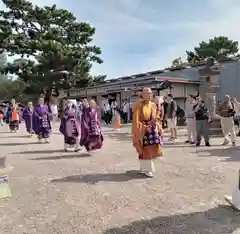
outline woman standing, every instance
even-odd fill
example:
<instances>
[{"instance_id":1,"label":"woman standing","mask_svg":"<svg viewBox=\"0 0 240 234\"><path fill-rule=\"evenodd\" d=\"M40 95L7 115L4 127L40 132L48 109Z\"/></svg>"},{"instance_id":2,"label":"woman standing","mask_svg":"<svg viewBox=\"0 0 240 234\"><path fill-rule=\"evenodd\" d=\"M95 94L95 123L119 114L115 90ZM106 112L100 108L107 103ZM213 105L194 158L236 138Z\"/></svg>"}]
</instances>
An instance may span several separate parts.
<instances>
[{"instance_id":1,"label":"woman standing","mask_svg":"<svg viewBox=\"0 0 240 234\"><path fill-rule=\"evenodd\" d=\"M17 105L15 99L12 99L10 104L7 110L5 120L6 118L6 123L9 124L9 128L11 132L17 132L17 131L19 128L19 114L17 109Z\"/></svg>"},{"instance_id":2,"label":"woman standing","mask_svg":"<svg viewBox=\"0 0 240 234\"><path fill-rule=\"evenodd\" d=\"M25 122L26 129L29 134L29 137L32 137L33 133L34 133L33 128L33 112L34 110L32 102L28 102L28 107L24 109L23 114L23 118Z\"/></svg>"},{"instance_id":3,"label":"woman standing","mask_svg":"<svg viewBox=\"0 0 240 234\"><path fill-rule=\"evenodd\" d=\"M79 146L79 142L80 130L77 118L77 107L70 101L72 100L68 100L67 103L67 104L63 112L63 114L61 118L61 122L59 130L64 136L64 150L67 151L69 147L74 148L75 148L75 152L77 152L80 150Z\"/></svg>"},{"instance_id":4,"label":"woman standing","mask_svg":"<svg viewBox=\"0 0 240 234\"><path fill-rule=\"evenodd\" d=\"M81 122L81 134L80 145L85 147L87 151L90 151L94 150L99 149L102 147L103 143L103 138L100 127L100 116L97 107L96 102L92 99L89 103L89 107L85 101Z\"/></svg>"},{"instance_id":5,"label":"woman standing","mask_svg":"<svg viewBox=\"0 0 240 234\"><path fill-rule=\"evenodd\" d=\"M44 104L44 100L43 98L39 98L39 101L37 105L35 106L33 116L33 129L36 134L37 134L39 142L41 143L43 140L45 143L49 143L50 133L51 133L51 129L50 116L51 118L50 108L46 105Z\"/></svg>"},{"instance_id":6,"label":"woman standing","mask_svg":"<svg viewBox=\"0 0 240 234\"><path fill-rule=\"evenodd\" d=\"M57 104L52 104L51 106L52 120L53 126L54 126L58 119L58 108Z\"/></svg>"}]
</instances>

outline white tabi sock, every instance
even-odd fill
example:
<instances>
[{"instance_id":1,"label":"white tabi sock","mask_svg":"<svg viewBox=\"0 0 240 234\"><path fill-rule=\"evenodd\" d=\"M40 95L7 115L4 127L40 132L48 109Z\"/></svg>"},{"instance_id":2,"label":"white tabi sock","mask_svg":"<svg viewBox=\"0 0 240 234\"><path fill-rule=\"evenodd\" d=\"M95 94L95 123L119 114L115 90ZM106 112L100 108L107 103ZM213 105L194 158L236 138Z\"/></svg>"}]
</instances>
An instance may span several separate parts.
<instances>
[{"instance_id":1,"label":"white tabi sock","mask_svg":"<svg viewBox=\"0 0 240 234\"><path fill-rule=\"evenodd\" d=\"M69 145L65 143L64 146L64 150L67 150L69 146Z\"/></svg>"},{"instance_id":2,"label":"white tabi sock","mask_svg":"<svg viewBox=\"0 0 240 234\"><path fill-rule=\"evenodd\" d=\"M50 143L49 138L46 138L44 139L45 143L49 143L49 141Z\"/></svg>"}]
</instances>

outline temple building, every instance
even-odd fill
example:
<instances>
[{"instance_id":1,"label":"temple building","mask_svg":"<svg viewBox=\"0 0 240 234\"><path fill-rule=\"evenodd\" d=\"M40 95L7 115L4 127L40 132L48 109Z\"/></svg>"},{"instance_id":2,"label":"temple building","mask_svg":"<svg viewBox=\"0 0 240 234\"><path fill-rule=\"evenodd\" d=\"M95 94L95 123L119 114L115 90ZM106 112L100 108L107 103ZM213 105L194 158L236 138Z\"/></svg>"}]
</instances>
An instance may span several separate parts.
<instances>
[{"instance_id":1,"label":"temple building","mask_svg":"<svg viewBox=\"0 0 240 234\"><path fill-rule=\"evenodd\" d=\"M139 91L144 87L149 87L153 89L155 95L161 96L165 96L170 92L174 97L181 108L185 108L185 101L187 96L191 94L196 94L198 91L199 81L199 77L198 73L195 68L191 69L187 69L178 69L152 71L147 73L137 74L130 76L122 77L114 79L107 80L102 83L95 86L91 86L86 88L75 89L65 90L60 92L61 98L73 98L77 99L88 98L92 98L96 100L99 106L102 106L104 102L108 101L109 102L116 100L120 106L125 101L132 103L139 97ZM165 84L168 84L168 88L164 88Z\"/></svg>"}]
</instances>

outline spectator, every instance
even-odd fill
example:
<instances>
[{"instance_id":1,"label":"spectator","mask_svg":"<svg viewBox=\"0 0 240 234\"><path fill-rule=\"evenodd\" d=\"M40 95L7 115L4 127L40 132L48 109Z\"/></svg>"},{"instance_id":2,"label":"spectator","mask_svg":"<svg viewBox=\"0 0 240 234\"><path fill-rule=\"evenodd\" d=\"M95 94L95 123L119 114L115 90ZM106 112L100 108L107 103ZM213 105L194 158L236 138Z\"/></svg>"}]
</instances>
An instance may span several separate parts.
<instances>
[{"instance_id":1,"label":"spectator","mask_svg":"<svg viewBox=\"0 0 240 234\"><path fill-rule=\"evenodd\" d=\"M240 103L235 99L237 98L233 98L233 101L232 102L234 106L235 112L236 112L234 118L234 123L238 128L238 134L236 135L240 136Z\"/></svg>"},{"instance_id":2,"label":"spectator","mask_svg":"<svg viewBox=\"0 0 240 234\"><path fill-rule=\"evenodd\" d=\"M236 145L236 136L235 131L233 118L235 114L235 112L234 107L232 103L229 95L225 95L225 99L223 103L220 104L218 108L217 113L221 118L221 126L224 138L222 145L226 145L229 144L229 135L230 135L233 147L234 146Z\"/></svg>"},{"instance_id":3,"label":"spectator","mask_svg":"<svg viewBox=\"0 0 240 234\"><path fill-rule=\"evenodd\" d=\"M205 141L205 145L208 146L210 146L209 139L209 123L211 122L211 118L209 112L209 111L202 100L201 100L199 96L197 99L197 104L193 107L195 112L196 124L196 146L200 146L201 142L201 138L203 137Z\"/></svg>"},{"instance_id":4,"label":"spectator","mask_svg":"<svg viewBox=\"0 0 240 234\"><path fill-rule=\"evenodd\" d=\"M169 140L173 140L177 139L177 118L176 114L177 110L177 105L175 101L173 100L173 96L172 94L168 94L167 99L168 103L167 110L167 124L170 131L170 136Z\"/></svg>"},{"instance_id":5,"label":"spectator","mask_svg":"<svg viewBox=\"0 0 240 234\"><path fill-rule=\"evenodd\" d=\"M186 120L187 124L188 136L188 140L184 142L187 143L189 143L194 144L196 140L196 124L195 113L193 107L196 103L195 102L195 97L193 95L189 95L189 97L187 99L185 111Z\"/></svg>"},{"instance_id":6,"label":"spectator","mask_svg":"<svg viewBox=\"0 0 240 234\"><path fill-rule=\"evenodd\" d=\"M167 108L168 106L167 97L164 97L163 100L163 113L164 113L162 125L164 126L162 126L163 128L164 129L168 127L167 124Z\"/></svg>"}]
</instances>

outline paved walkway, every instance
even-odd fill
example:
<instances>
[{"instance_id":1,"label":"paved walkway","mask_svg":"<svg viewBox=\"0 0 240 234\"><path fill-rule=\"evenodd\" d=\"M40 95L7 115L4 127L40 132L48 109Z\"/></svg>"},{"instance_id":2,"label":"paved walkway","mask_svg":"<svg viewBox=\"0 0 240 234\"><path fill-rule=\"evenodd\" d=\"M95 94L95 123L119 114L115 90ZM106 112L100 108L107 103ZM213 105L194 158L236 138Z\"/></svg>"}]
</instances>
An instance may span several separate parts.
<instances>
[{"instance_id":1,"label":"paved walkway","mask_svg":"<svg viewBox=\"0 0 240 234\"><path fill-rule=\"evenodd\" d=\"M187 234L195 233L206 234L210 233L223 234L232 233L240 227L240 217L229 208L224 206L223 196L231 190L232 183L236 178L236 171L239 167L240 155L240 148L222 147L218 138L212 139L212 148L202 147L198 148L180 143L186 140L182 136L178 143L165 143L164 157L157 162L157 170L156 177L152 179L146 179L140 178L133 173L124 173L128 170L138 170L138 163L135 152L130 143L129 129L125 128L119 133L114 132L109 128L104 128L105 143L103 149L90 155L83 153L62 153L63 140L61 135L55 130L52 136L51 144L36 144L36 138L27 138L23 129L18 133L9 133L7 127L0 128L0 147L1 155L7 155L8 163L14 168L9 174L13 197L0 200L0 234L96 234L100 233L107 234L115 233L154 234L182 233Z\"/></svg>"}]
</instances>

